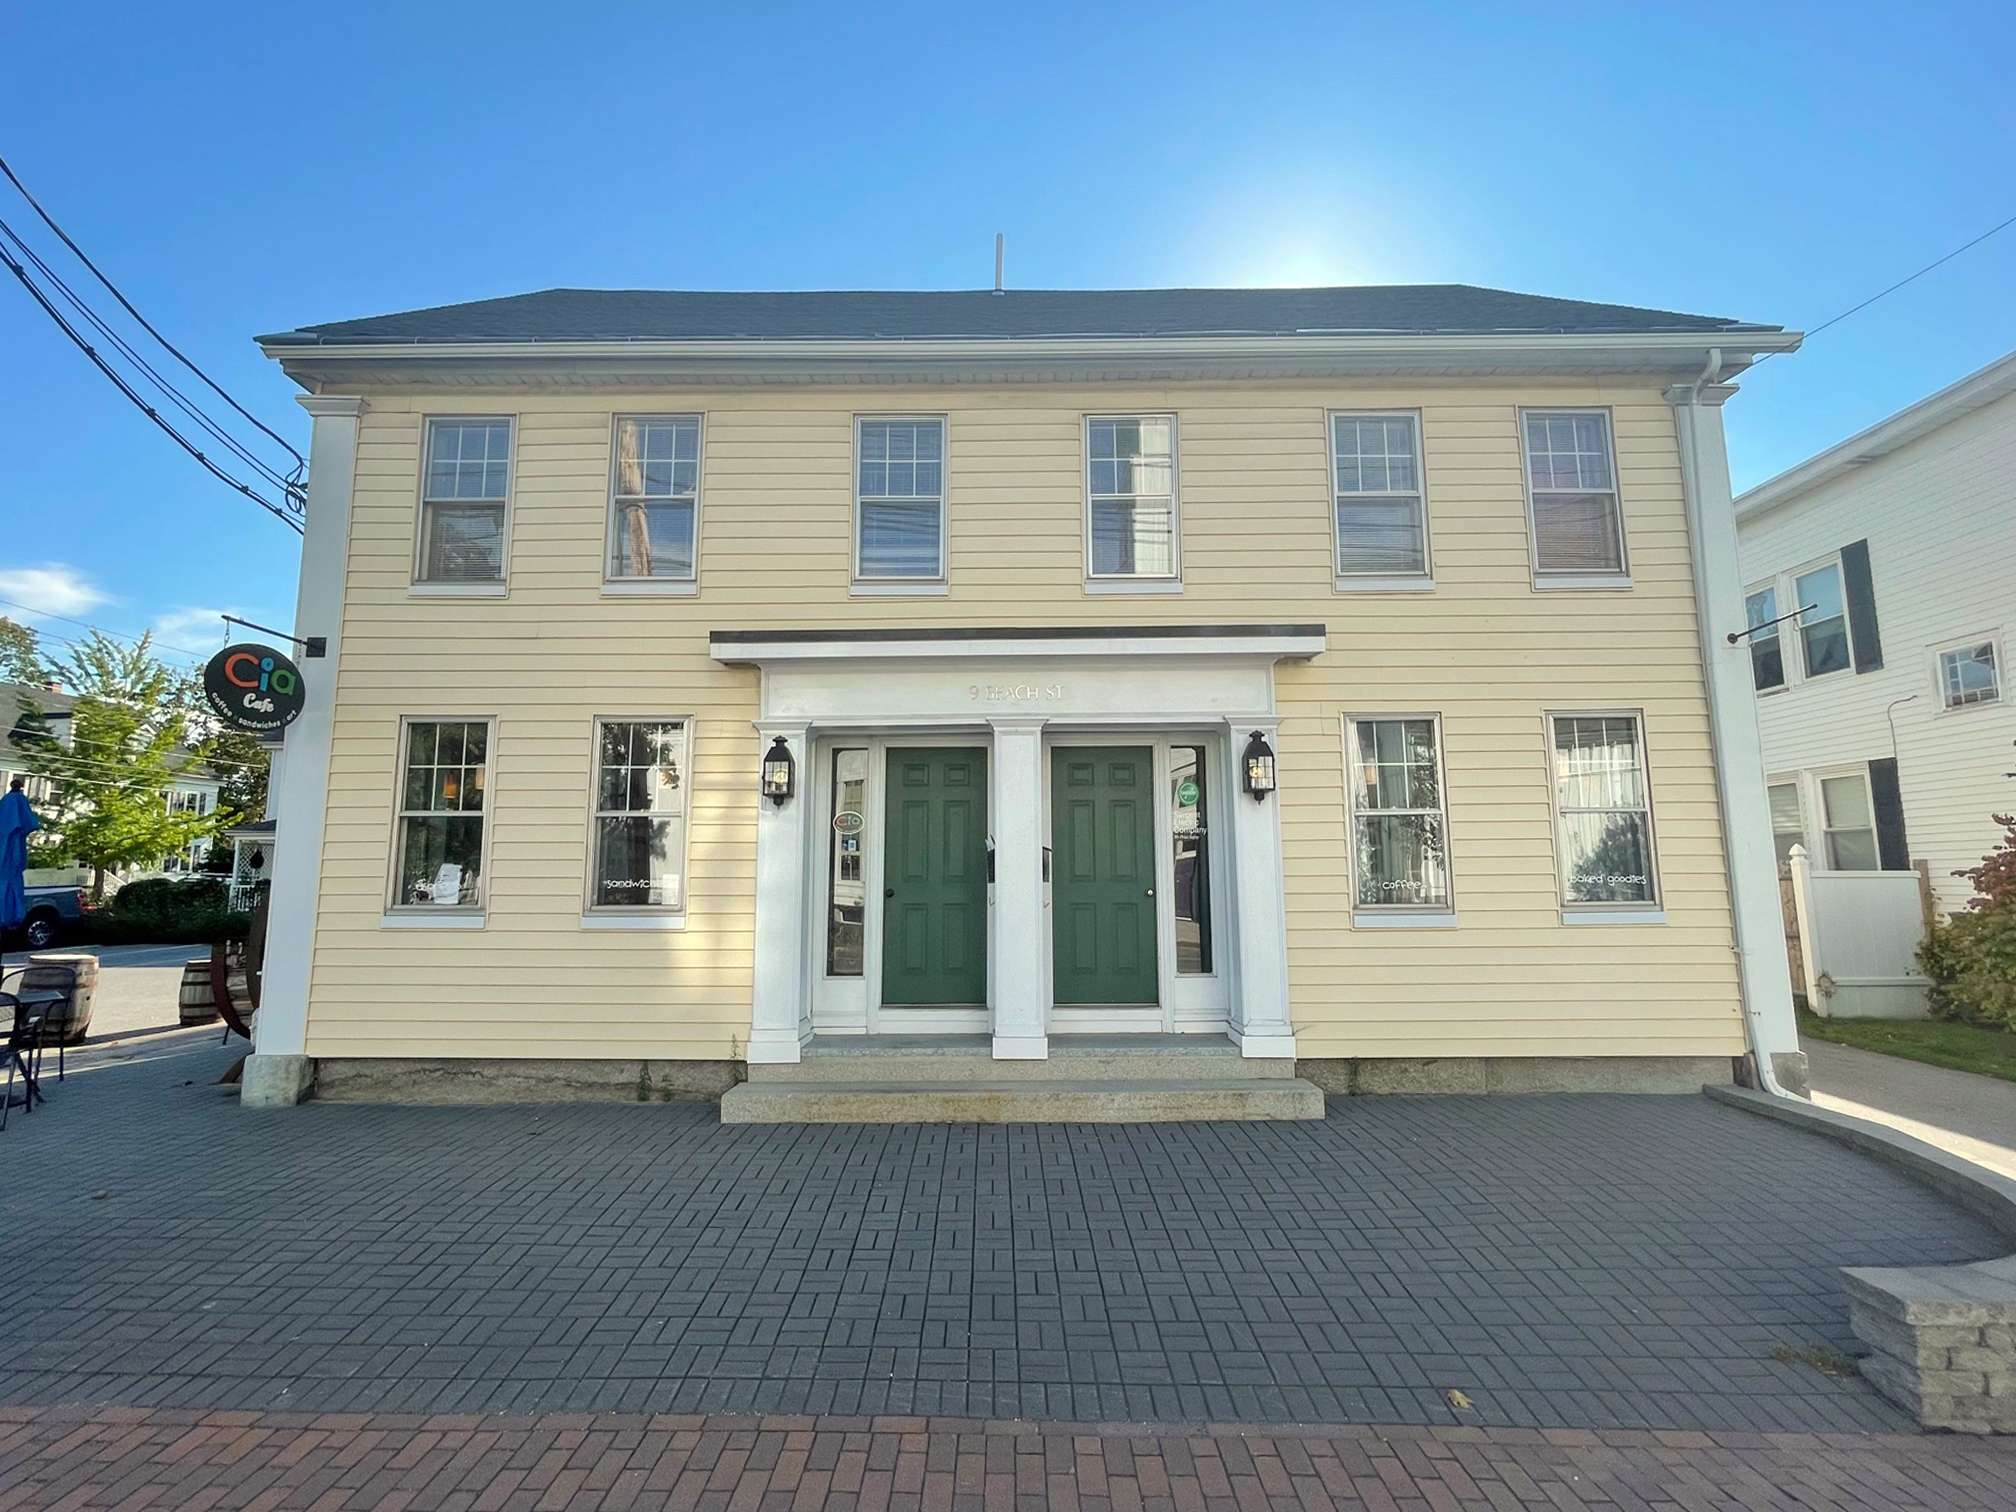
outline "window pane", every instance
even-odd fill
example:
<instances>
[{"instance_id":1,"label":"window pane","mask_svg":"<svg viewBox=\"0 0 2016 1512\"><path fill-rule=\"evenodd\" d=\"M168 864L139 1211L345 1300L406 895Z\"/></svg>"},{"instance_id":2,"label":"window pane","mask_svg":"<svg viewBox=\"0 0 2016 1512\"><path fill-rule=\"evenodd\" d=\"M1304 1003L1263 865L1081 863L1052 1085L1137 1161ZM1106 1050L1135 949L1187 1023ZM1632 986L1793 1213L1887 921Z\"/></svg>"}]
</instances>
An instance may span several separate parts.
<instances>
[{"instance_id":1,"label":"window pane","mask_svg":"<svg viewBox=\"0 0 2016 1512\"><path fill-rule=\"evenodd\" d=\"M1449 896L1443 824L1440 815L1399 815L1361 814L1357 819L1357 903L1367 906L1447 907Z\"/></svg>"},{"instance_id":2,"label":"window pane","mask_svg":"<svg viewBox=\"0 0 2016 1512\"><path fill-rule=\"evenodd\" d=\"M1204 748L1196 746L1171 747L1171 794L1174 858L1176 962L1178 974L1207 974L1213 971L1209 847L1209 800Z\"/></svg>"},{"instance_id":3,"label":"window pane","mask_svg":"<svg viewBox=\"0 0 2016 1512\"><path fill-rule=\"evenodd\" d=\"M1562 819L1564 862L1567 871L1566 902L1573 903L1651 902L1652 894L1648 816L1641 812L1565 814Z\"/></svg>"},{"instance_id":4,"label":"window pane","mask_svg":"<svg viewBox=\"0 0 2016 1512\"><path fill-rule=\"evenodd\" d=\"M602 817L597 820L597 856L593 902L594 907L679 907L681 900L680 878L684 830L684 819L638 816Z\"/></svg>"},{"instance_id":5,"label":"window pane","mask_svg":"<svg viewBox=\"0 0 2016 1512\"><path fill-rule=\"evenodd\" d=\"M1345 573L1381 573L1414 574L1426 572L1425 549L1418 498L1339 497L1336 503L1340 569Z\"/></svg>"},{"instance_id":6,"label":"window pane","mask_svg":"<svg viewBox=\"0 0 2016 1512\"><path fill-rule=\"evenodd\" d=\"M505 421L432 421L429 427L429 457L426 471L428 499L502 500L507 496L510 425Z\"/></svg>"},{"instance_id":7,"label":"window pane","mask_svg":"<svg viewBox=\"0 0 2016 1512\"><path fill-rule=\"evenodd\" d=\"M834 977L858 977L863 974L865 902L864 840L866 833L865 796L868 770L867 751L858 749L837 750L833 754L830 865L826 973Z\"/></svg>"},{"instance_id":8,"label":"window pane","mask_svg":"<svg viewBox=\"0 0 2016 1512\"><path fill-rule=\"evenodd\" d=\"M1555 720L1556 771L1559 805L1562 809L1644 807L1645 791L1638 755L1635 721L1627 717L1573 716Z\"/></svg>"},{"instance_id":9,"label":"window pane","mask_svg":"<svg viewBox=\"0 0 2016 1512\"><path fill-rule=\"evenodd\" d=\"M658 577L690 580L694 575L694 505L684 502L650 503L635 501L618 504L610 572L613 578Z\"/></svg>"},{"instance_id":10,"label":"window pane","mask_svg":"<svg viewBox=\"0 0 2016 1512\"><path fill-rule=\"evenodd\" d=\"M1778 615L1775 589L1767 588L1746 596L1746 619L1753 632L1749 639L1753 671L1753 686L1760 691L1780 686L1785 682L1780 626L1771 623Z\"/></svg>"},{"instance_id":11,"label":"window pane","mask_svg":"<svg viewBox=\"0 0 2016 1512\"><path fill-rule=\"evenodd\" d=\"M1823 778L1820 785L1826 826L1830 829L1869 828L1873 825L1866 782L1859 775Z\"/></svg>"},{"instance_id":12,"label":"window pane","mask_svg":"<svg viewBox=\"0 0 2016 1512\"><path fill-rule=\"evenodd\" d=\"M502 581L503 576L504 506L495 504L473 505L430 503L423 507L423 537L420 578L424 582L438 583Z\"/></svg>"},{"instance_id":13,"label":"window pane","mask_svg":"<svg viewBox=\"0 0 2016 1512\"><path fill-rule=\"evenodd\" d=\"M1095 575L1173 576L1173 509L1169 498L1116 499L1095 499L1092 504L1092 570Z\"/></svg>"},{"instance_id":14,"label":"window pane","mask_svg":"<svg viewBox=\"0 0 2016 1512\"><path fill-rule=\"evenodd\" d=\"M1984 642L1973 647L1943 652L1940 658L1942 688L1946 705L1954 708L1995 701L2000 695L1993 643Z\"/></svg>"},{"instance_id":15,"label":"window pane","mask_svg":"<svg viewBox=\"0 0 2016 1512\"><path fill-rule=\"evenodd\" d=\"M1812 677L1847 669L1851 663L1848 634L1845 619L1835 618L1828 620L1802 623L1801 632L1807 676Z\"/></svg>"},{"instance_id":16,"label":"window pane","mask_svg":"<svg viewBox=\"0 0 2016 1512\"><path fill-rule=\"evenodd\" d=\"M860 576L934 578L940 571L940 510L938 504L863 503L860 507Z\"/></svg>"},{"instance_id":17,"label":"window pane","mask_svg":"<svg viewBox=\"0 0 2016 1512\"><path fill-rule=\"evenodd\" d=\"M1829 832L1826 838L1829 867L1834 870L1855 871L1880 869L1875 832L1869 829L1850 829Z\"/></svg>"},{"instance_id":18,"label":"window pane","mask_svg":"<svg viewBox=\"0 0 2016 1512\"><path fill-rule=\"evenodd\" d=\"M483 821L479 815L444 815L403 819L397 902L402 905L472 908L479 906L482 834Z\"/></svg>"},{"instance_id":19,"label":"window pane","mask_svg":"<svg viewBox=\"0 0 2016 1512\"><path fill-rule=\"evenodd\" d=\"M1537 570L1543 573L1594 573L1623 571L1615 494L1581 493L1535 494L1533 501L1535 551Z\"/></svg>"},{"instance_id":20,"label":"window pane","mask_svg":"<svg viewBox=\"0 0 2016 1512\"><path fill-rule=\"evenodd\" d=\"M1342 415L1333 418L1333 437L1338 463L1338 492L1416 492L1420 489L1415 454L1414 416L1354 416Z\"/></svg>"},{"instance_id":21,"label":"window pane","mask_svg":"<svg viewBox=\"0 0 2016 1512\"><path fill-rule=\"evenodd\" d=\"M1803 611L1805 619L1811 622L1844 616L1845 610L1838 566L1830 565L1798 577L1795 582L1796 607Z\"/></svg>"}]
</instances>

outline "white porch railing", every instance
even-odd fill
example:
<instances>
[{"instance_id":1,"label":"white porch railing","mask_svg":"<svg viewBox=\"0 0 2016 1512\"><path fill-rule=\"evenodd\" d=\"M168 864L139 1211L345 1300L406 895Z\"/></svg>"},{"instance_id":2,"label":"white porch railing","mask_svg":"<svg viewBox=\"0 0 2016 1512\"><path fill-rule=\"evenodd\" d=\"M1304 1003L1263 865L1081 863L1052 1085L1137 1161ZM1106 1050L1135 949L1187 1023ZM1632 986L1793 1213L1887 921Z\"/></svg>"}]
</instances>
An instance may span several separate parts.
<instances>
[{"instance_id":1,"label":"white porch railing","mask_svg":"<svg viewBox=\"0 0 2016 1512\"><path fill-rule=\"evenodd\" d=\"M1925 935L1925 921L1920 874L1915 871L1825 871L1815 868L1803 846L1794 846L1789 859L1807 1004L1813 1012L1828 1017L1923 1018L1927 981L1917 966L1915 952Z\"/></svg>"}]
</instances>

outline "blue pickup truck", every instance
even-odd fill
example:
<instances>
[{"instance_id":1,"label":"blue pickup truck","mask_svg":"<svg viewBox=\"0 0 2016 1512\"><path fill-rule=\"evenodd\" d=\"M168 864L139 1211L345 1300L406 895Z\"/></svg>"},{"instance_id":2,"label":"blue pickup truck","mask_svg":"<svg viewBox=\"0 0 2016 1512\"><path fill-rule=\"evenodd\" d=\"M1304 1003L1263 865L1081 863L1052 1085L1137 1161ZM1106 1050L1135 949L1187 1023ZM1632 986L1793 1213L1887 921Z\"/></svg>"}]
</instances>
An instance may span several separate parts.
<instances>
[{"instance_id":1,"label":"blue pickup truck","mask_svg":"<svg viewBox=\"0 0 2016 1512\"><path fill-rule=\"evenodd\" d=\"M47 950L65 936L76 932L84 923L94 907L87 889L72 885L27 888L25 898L26 910L23 924L13 933L25 949L33 951Z\"/></svg>"}]
</instances>

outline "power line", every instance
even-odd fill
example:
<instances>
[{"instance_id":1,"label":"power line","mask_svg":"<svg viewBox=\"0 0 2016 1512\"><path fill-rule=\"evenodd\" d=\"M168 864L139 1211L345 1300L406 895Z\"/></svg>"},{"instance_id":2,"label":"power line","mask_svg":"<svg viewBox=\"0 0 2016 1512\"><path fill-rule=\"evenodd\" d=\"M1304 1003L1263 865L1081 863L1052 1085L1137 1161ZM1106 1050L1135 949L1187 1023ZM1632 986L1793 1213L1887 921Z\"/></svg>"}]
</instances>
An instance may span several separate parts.
<instances>
[{"instance_id":1,"label":"power line","mask_svg":"<svg viewBox=\"0 0 2016 1512\"><path fill-rule=\"evenodd\" d=\"M304 533L302 523L248 485L228 473L178 431L136 392L75 329L33 280L24 266L0 249L0 258L55 323L112 383L151 420L213 475L281 520L298 534Z\"/></svg>"},{"instance_id":2,"label":"power line","mask_svg":"<svg viewBox=\"0 0 2016 1512\"><path fill-rule=\"evenodd\" d=\"M243 417L284 448L303 469L307 460L283 437L259 420L160 333L91 260L34 197L4 159L0 157L0 170L47 226L114 297L130 316L172 355L206 384Z\"/></svg>"},{"instance_id":3,"label":"power line","mask_svg":"<svg viewBox=\"0 0 2016 1512\"><path fill-rule=\"evenodd\" d=\"M1808 340L1902 288L2011 226L2016 224L2016 214L1999 223L1884 289L1806 332L1803 339ZM1752 364L1752 370L1779 353L1766 353Z\"/></svg>"},{"instance_id":4,"label":"power line","mask_svg":"<svg viewBox=\"0 0 2016 1512\"><path fill-rule=\"evenodd\" d=\"M142 637L114 631L102 626L10 599L0 598L0 604L28 613L93 630L112 639L137 643ZM167 650L176 651L206 661L211 653L197 651L190 648L176 646L153 639L150 644ZM60 641L63 637L49 636Z\"/></svg>"}]
</instances>

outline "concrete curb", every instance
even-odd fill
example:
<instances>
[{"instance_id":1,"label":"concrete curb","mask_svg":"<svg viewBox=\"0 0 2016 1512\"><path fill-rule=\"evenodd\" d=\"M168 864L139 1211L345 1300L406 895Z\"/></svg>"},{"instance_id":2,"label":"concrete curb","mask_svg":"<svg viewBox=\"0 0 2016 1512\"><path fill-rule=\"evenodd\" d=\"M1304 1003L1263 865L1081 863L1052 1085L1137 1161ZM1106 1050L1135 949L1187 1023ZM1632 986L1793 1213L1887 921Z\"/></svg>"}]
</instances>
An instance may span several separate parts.
<instances>
[{"instance_id":1,"label":"concrete curb","mask_svg":"<svg viewBox=\"0 0 2016 1512\"><path fill-rule=\"evenodd\" d=\"M2016 1254L1966 1265L1843 1269L1853 1331L1873 1352L1861 1361L1862 1372L1882 1394L1913 1412L1922 1426L1976 1433L2016 1433ZM2016 1241L2016 1182L1911 1136L1863 1119L1752 1090L1709 1085L1702 1090L1711 1100L1831 1138L1898 1169L1980 1218L2006 1240Z\"/></svg>"}]
</instances>

